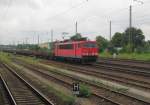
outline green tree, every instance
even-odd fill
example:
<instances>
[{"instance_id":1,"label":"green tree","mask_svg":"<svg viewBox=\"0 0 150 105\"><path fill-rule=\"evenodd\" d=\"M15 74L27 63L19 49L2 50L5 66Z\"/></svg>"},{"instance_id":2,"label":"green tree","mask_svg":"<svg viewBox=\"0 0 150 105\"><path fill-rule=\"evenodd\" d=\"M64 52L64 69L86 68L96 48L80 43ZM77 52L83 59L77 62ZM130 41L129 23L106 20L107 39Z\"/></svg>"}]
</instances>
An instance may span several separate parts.
<instances>
[{"instance_id":1,"label":"green tree","mask_svg":"<svg viewBox=\"0 0 150 105\"><path fill-rule=\"evenodd\" d=\"M75 41L80 40L87 40L87 38L85 37L81 37L83 36L79 33L77 33L77 34L72 36L70 39Z\"/></svg>"},{"instance_id":2,"label":"green tree","mask_svg":"<svg viewBox=\"0 0 150 105\"><path fill-rule=\"evenodd\" d=\"M96 39L97 44L100 52L104 51L108 46L108 39L107 41L104 37L100 36L97 36Z\"/></svg>"},{"instance_id":3,"label":"green tree","mask_svg":"<svg viewBox=\"0 0 150 105\"><path fill-rule=\"evenodd\" d=\"M143 33L141 29L139 29L132 27L131 29L129 28L126 29L123 35L123 46L125 47L130 45L131 49L131 53L132 52L139 48L139 47L143 47L144 45L145 39L145 35L144 37Z\"/></svg>"},{"instance_id":4,"label":"green tree","mask_svg":"<svg viewBox=\"0 0 150 105\"><path fill-rule=\"evenodd\" d=\"M144 49L145 47L145 52L150 52L150 40L149 40L145 42L145 46Z\"/></svg>"},{"instance_id":5,"label":"green tree","mask_svg":"<svg viewBox=\"0 0 150 105\"><path fill-rule=\"evenodd\" d=\"M116 32L112 38L111 42L114 47L122 47L122 46L123 42L122 44L123 40L123 34L118 32Z\"/></svg>"}]
</instances>

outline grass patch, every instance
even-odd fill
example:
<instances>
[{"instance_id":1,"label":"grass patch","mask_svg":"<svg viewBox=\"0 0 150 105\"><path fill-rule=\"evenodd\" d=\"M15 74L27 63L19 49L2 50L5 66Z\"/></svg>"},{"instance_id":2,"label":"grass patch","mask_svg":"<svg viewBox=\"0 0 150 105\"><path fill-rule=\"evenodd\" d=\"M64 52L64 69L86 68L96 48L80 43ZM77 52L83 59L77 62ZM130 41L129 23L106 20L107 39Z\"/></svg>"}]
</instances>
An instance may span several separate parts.
<instances>
[{"instance_id":1,"label":"grass patch","mask_svg":"<svg viewBox=\"0 0 150 105\"><path fill-rule=\"evenodd\" d=\"M42 59L39 59L35 57L32 57L22 56L20 57L16 57L17 59L27 62L31 64L37 65L40 61Z\"/></svg>"},{"instance_id":2,"label":"grass patch","mask_svg":"<svg viewBox=\"0 0 150 105\"><path fill-rule=\"evenodd\" d=\"M100 57L112 58L112 54L111 54L107 52L103 52L99 54L99 58Z\"/></svg>"},{"instance_id":3,"label":"grass patch","mask_svg":"<svg viewBox=\"0 0 150 105\"><path fill-rule=\"evenodd\" d=\"M56 96L56 97L60 98L62 102L66 105L73 105L75 102L75 97L73 96L66 95L66 94L61 92L57 90L53 87L49 85L47 85L47 88L50 93L54 93Z\"/></svg>"},{"instance_id":4,"label":"grass patch","mask_svg":"<svg viewBox=\"0 0 150 105\"><path fill-rule=\"evenodd\" d=\"M116 57L120 59L128 59L139 60L150 61L150 53L119 53ZM99 56L101 57L110 58L114 57L109 53L105 52L101 53L100 54Z\"/></svg>"},{"instance_id":5,"label":"grass patch","mask_svg":"<svg viewBox=\"0 0 150 105\"><path fill-rule=\"evenodd\" d=\"M12 58L12 55L8 53L0 52L0 60L1 62L10 63Z\"/></svg>"},{"instance_id":6,"label":"grass patch","mask_svg":"<svg viewBox=\"0 0 150 105\"><path fill-rule=\"evenodd\" d=\"M120 54L119 53L118 58L127 59L141 60L150 61L150 53L143 53L139 54L137 53L133 53L129 54L125 53L124 54Z\"/></svg>"}]
</instances>

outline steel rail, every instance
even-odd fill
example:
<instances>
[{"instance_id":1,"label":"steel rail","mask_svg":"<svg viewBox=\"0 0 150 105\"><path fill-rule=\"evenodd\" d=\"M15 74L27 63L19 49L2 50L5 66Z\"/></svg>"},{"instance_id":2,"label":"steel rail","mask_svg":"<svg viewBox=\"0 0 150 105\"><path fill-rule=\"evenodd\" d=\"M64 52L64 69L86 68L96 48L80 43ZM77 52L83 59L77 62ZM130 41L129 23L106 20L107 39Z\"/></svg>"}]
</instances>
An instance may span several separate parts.
<instances>
[{"instance_id":1,"label":"steel rail","mask_svg":"<svg viewBox=\"0 0 150 105\"><path fill-rule=\"evenodd\" d=\"M7 85L7 84L1 75L0 76L1 81L2 79L2 83L6 91L8 97L11 104L12 105L17 105L17 104L12 94Z\"/></svg>"},{"instance_id":2,"label":"steel rail","mask_svg":"<svg viewBox=\"0 0 150 105\"><path fill-rule=\"evenodd\" d=\"M29 88L43 101L46 105L54 105L54 103L52 102L47 98L40 92L28 82L24 79L11 68L6 64L3 63L4 66L15 76L20 80ZM15 105L17 105L16 103Z\"/></svg>"},{"instance_id":3,"label":"steel rail","mask_svg":"<svg viewBox=\"0 0 150 105\"><path fill-rule=\"evenodd\" d=\"M97 68L106 68L111 70L124 72L128 73L132 73L133 74L145 76L149 77L150 75L150 70L143 69L142 71L140 68L140 70L137 68L133 67L129 68L129 66L124 67L126 66L120 66L122 65L116 66L115 64L109 63L99 63L92 65Z\"/></svg>"}]
</instances>

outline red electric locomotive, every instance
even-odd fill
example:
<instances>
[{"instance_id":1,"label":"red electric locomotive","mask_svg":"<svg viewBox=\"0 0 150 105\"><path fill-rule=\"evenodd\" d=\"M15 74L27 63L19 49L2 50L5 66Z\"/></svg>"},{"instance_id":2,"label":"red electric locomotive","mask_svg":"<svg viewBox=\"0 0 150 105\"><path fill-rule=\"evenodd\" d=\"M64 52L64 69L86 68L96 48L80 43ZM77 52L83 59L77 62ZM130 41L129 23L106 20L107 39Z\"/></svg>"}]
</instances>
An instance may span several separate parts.
<instances>
[{"instance_id":1,"label":"red electric locomotive","mask_svg":"<svg viewBox=\"0 0 150 105\"><path fill-rule=\"evenodd\" d=\"M79 62L86 62L84 63L91 62L96 62L96 61L98 57L98 49L96 43L96 41L69 41L65 42L66 41L62 42L56 42L54 45L54 55L56 59L71 60Z\"/></svg>"}]
</instances>

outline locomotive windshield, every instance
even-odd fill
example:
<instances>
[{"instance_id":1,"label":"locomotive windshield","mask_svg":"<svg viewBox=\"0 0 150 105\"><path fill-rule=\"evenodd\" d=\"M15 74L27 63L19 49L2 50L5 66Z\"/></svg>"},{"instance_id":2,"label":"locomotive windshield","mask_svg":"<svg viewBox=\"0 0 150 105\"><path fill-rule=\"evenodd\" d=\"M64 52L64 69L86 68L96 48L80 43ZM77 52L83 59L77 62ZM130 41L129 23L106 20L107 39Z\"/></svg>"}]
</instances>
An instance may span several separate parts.
<instances>
[{"instance_id":1,"label":"locomotive windshield","mask_svg":"<svg viewBox=\"0 0 150 105\"><path fill-rule=\"evenodd\" d=\"M84 47L89 48L96 48L96 46L97 48L96 43L86 43L85 42Z\"/></svg>"}]
</instances>

